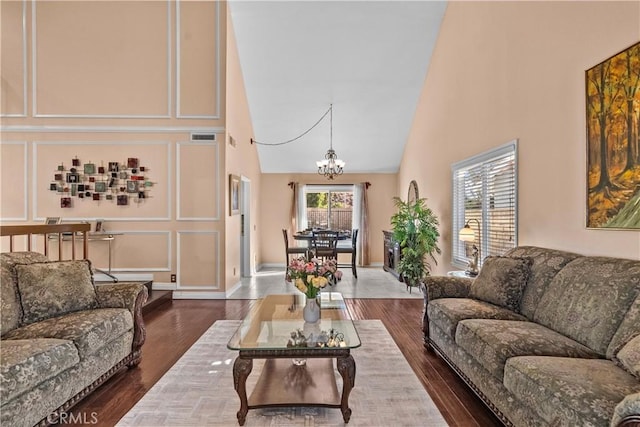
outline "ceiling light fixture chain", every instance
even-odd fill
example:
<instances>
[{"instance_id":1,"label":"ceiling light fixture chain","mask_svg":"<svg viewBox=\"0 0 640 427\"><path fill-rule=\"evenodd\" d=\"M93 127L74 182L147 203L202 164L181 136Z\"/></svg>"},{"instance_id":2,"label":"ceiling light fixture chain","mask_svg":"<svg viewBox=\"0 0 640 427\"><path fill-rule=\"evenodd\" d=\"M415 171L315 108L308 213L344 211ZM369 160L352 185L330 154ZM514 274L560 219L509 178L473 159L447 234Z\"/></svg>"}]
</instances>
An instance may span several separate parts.
<instances>
[{"instance_id":1,"label":"ceiling light fixture chain","mask_svg":"<svg viewBox=\"0 0 640 427\"><path fill-rule=\"evenodd\" d=\"M298 136L289 140L281 142L275 143L268 143L260 142L252 138L251 139L251 144L255 144L269 146L276 146L288 144L297 140L301 138L315 128L318 124L322 122L325 117L333 110L331 105L328 110L321 116L319 120L308 129Z\"/></svg>"}]
</instances>

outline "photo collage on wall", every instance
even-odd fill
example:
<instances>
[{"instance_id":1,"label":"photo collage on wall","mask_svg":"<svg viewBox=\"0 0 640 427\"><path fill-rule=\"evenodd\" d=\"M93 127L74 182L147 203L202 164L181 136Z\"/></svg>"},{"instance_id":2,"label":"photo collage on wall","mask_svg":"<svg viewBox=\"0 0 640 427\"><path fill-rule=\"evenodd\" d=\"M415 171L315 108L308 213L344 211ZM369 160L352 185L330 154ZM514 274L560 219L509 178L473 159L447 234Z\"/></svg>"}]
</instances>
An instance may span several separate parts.
<instances>
[{"instance_id":1,"label":"photo collage on wall","mask_svg":"<svg viewBox=\"0 0 640 427\"><path fill-rule=\"evenodd\" d=\"M119 206L126 206L132 203L140 203L149 197L149 192L154 184L147 176L149 169L140 165L139 158L129 157L125 163L113 161L101 162L99 166L91 162L82 164L77 157L71 160L71 167L67 169L64 163L59 164L48 189L60 197L60 208L72 208L74 199L82 200L103 201L115 202Z\"/></svg>"}]
</instances>

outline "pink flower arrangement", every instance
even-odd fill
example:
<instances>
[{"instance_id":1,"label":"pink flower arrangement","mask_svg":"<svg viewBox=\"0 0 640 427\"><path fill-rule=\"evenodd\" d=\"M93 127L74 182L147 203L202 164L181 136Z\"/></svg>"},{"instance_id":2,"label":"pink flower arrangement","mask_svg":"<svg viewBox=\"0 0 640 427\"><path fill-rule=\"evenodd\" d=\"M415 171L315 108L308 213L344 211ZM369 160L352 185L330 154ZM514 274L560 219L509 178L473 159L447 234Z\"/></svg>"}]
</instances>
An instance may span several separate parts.
<instances>
[{"instance_id":1,"label":"pink flower arrangement","mask_svg":"<svg viewBox=\"0 0 640 427\"><path fill-rule=\"evenodd\" d=\"M295 286L309 298L315 298L320 290L328 284L334 284L342 278L342 272L337 269L337 262L333 259L326 260L323 262L316 258L308 260L304 257L300 257L292 260L289 264L287 269L286 278L287 282L293 282Z\"/></svg>"}]
</instances>

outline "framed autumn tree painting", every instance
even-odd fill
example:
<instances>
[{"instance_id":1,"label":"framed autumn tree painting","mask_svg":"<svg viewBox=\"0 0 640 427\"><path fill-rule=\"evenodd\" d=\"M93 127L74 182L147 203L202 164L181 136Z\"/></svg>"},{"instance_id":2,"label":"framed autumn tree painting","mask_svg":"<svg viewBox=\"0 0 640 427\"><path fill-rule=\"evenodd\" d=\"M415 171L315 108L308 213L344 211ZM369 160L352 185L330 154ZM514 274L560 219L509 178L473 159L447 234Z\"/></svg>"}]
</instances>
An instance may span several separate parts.
<instances>
[{"instance_id":1,"label":"framed autumn tree painting","mask_svg":"<svg viewBox=\"0 0 640 427\"><path fill-rule=\"evenodd\" d=\"M586 118L587 142L587 228L604 229L640 230L640 42L639 42L586 71Z\"/></svg>"}]
</instances>

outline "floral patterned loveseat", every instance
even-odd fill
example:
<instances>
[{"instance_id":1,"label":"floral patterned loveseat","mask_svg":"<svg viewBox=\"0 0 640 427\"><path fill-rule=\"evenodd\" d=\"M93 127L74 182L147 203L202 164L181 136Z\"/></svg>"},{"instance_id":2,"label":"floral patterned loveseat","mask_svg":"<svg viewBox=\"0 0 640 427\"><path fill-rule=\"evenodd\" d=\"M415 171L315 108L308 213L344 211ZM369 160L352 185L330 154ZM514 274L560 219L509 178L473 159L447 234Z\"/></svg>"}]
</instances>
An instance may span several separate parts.
<instances>
[{"instance_id":1,"label":"floral patterned loveseat","mask_svg":"<svg viewBox=\"0 0 640 427\"><path fill-rule=\"evenodd\" d=\"M425 280L425 309L423 324L426 347L435 349L506 425L525 426L637 426L640 421L640 261L603 257L590 257L547 248L525 246L512 249L502 257L488 257L477 279L431 276Z\"/></svg>"},{"instance_id":2,"label":"floral patterned loveseat","mask_svg":"<svg viewBox=\"0 0 640 427\"><path fill-rule=\"evenodd\" d=\"M46 256L35 252L0 253L1 272L0 283L1 318L0 361L0 425L5 426L22 426L45 425L54 423L76 403L122 368L135 366L140 362L142 345L146 339L141 309L148 296L147 290L143 285L130 283L94 286L89 260L56 261L50 262Z\"/></svg>"}]
</instances>

